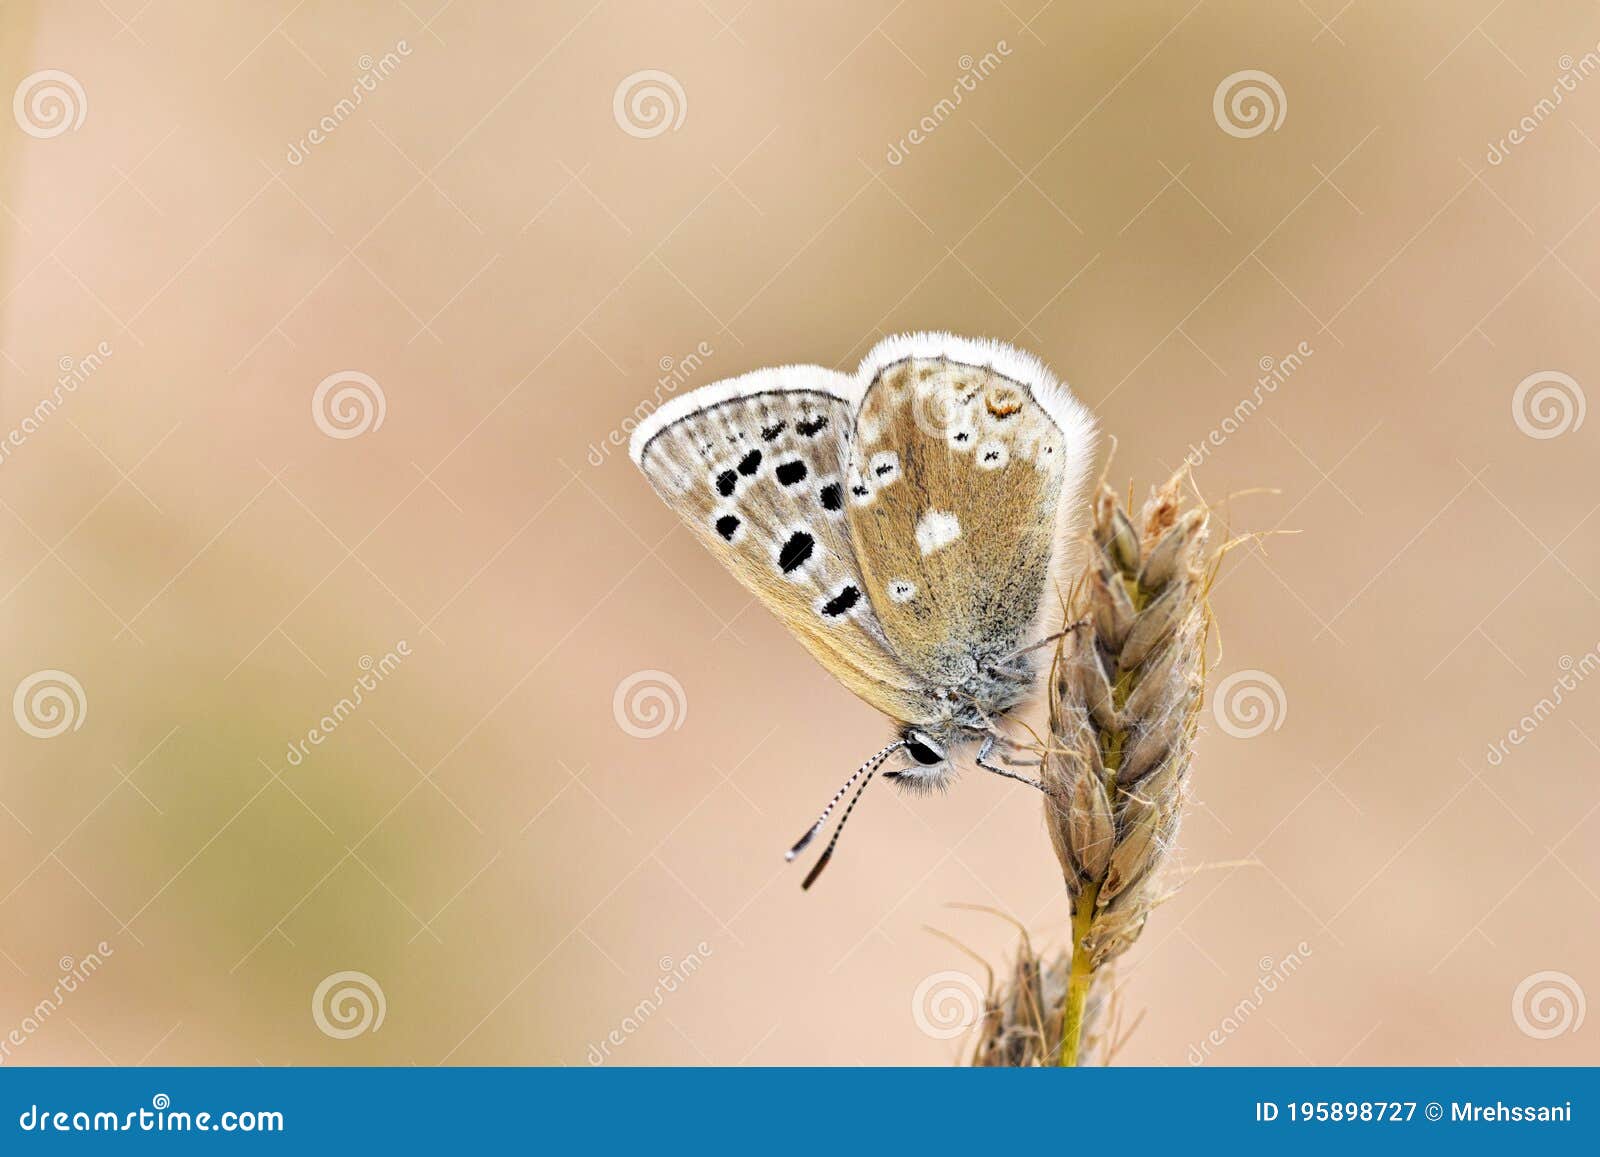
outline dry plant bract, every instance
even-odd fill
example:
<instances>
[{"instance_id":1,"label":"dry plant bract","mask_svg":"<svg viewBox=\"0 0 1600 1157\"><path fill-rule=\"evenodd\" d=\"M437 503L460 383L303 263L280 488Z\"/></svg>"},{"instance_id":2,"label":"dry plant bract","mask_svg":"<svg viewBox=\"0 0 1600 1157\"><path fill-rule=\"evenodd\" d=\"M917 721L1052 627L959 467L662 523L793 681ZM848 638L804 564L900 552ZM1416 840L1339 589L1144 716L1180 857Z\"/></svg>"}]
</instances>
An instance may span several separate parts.
<instances>
[{"instance_id":1,"label":"dry plant bract","mask_svg":"<svg viewBox=\"0 0 1600 1157\"><path fill-rule=\"evenodd\" d=\"M1115 1048L1116 1027L1103 1025L1107 967L1136 941L1161 894L1157 876L1179 833L1204 682L1205 644L1210 621L1206 597L1221 553L1205 554L1208 512L1203 506L1184 509L1178 474L1148 497L1135 524L1117 495L1102 483L1094 502L1091 533L1084 565L1068 599L1066 631L1059 642L1048 686L1049 738L1044 759L1045 819L1072 905L1070 955L1046 965L1024 938L1009 986L991 999L974 1058L977 1064L1079 1064L1092 1052Z\"/></svg>"}]
</instances>

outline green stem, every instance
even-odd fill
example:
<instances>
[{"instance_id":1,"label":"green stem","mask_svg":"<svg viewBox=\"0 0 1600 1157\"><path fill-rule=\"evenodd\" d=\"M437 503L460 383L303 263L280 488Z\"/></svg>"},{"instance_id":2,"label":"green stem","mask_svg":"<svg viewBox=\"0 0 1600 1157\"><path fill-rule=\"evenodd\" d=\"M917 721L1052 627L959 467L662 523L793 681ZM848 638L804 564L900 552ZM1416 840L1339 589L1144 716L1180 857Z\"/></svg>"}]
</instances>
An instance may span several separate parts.
<instances>
[{"instance_id":1,"label":"green stem","mask_svg":"<svg viewBox=\"0 0 1600 1157\"><path fill-rule=\"evenodd\" d=\"M1093 968L1085 942L1093 921L1098 885L1090 885L1079 892L1072 922L1072 951L1067 991L1064 1002L1060 1066L1075 1067L1079 1062L1088 993L1093 979Z\"/></svg>"}]
</instances>

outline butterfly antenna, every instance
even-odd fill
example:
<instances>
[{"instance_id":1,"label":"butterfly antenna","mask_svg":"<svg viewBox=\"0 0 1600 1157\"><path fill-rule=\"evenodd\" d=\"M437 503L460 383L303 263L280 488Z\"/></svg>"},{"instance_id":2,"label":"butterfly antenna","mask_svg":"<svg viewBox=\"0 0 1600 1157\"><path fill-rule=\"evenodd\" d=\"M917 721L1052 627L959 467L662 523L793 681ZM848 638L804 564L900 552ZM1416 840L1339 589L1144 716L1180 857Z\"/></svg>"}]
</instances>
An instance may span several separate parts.
<instances>
[{"instance_id":1,"label":"butterfly antenna","mask_svg":"<svg viewBox=\"0 0 1600 1157\"><path fill-rule=\"evenodd\" d=\"M873 772L895 751L905 746L904 740L897 740L876 753L851 775L836 792L815 823L785 855L786 861L793 861L823 829L836 806L861 776Z\"/></svg>"},{"instance_id":2,"label":"butterfly antenna","mask_svg":"<svg viewBox=\"0 0 1600 1157\"><path fill-rule=\"evenodd\" d=\"M820 875L830 860L850 816L858 802L862 797L876 770L875 767L861 783L844 812L838 825L823 852L807 875L802 883L802 890L808 890Z\"/></svg>"}]
</instances>

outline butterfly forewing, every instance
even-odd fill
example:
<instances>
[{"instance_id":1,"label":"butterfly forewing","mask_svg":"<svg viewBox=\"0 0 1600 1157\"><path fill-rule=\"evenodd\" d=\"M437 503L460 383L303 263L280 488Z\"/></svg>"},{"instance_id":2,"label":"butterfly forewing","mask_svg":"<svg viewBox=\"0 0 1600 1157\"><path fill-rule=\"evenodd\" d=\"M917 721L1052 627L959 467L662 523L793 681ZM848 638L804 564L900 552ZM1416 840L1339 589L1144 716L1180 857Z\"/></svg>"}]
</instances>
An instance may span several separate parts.
<instances>
[{"instance_id":1,"label":"butterfly forewing","mask_svg":"<svg viewBox=\"0 0 1600 1157\"><path fill-rule=\"evenodd\" d=\"M656 490L738 580L767 605L802 643L851 690L886 713L901 719L922 718L928 709L917 677L892 655L858 568L846 519L849 504L844 475L845 445L853 414L854 379L819 367L783 367L708 387L668 403L635 432L632 455Z\"/></svg>"},{"instance_id":2,"label":"butterfly forewing","mask_svg":"<svg viewBox=\"0 0 1600 1157\"><path fill-rule=\"evenodd\" d=\"M868 594L895 653L908 665L942 686L959 686L981 668L1017 650L1032 631L1049 578L1060 529L1059 509L1065 500L1075 506L1093 438L1088 416L1030 358L999 368L962 361L993 350L962 343L948 353L934 342L907 343L870 357L860 376L866 386L857 414L846 474L852 490L848 512L852 541ZM1015 361L1023 356L998 346ZM1000 371L1017 368L1017 379Z\"/></svg>"}]
</instances>

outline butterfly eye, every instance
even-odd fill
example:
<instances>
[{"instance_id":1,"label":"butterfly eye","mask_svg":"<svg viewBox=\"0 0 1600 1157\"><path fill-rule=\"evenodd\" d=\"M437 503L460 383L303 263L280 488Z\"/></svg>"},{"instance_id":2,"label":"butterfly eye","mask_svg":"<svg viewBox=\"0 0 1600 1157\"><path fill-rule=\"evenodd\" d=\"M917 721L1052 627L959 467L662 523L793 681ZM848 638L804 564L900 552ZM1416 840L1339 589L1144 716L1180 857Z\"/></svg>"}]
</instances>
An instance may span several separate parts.
<instances>
[{"instance_id":1,"label":"butterfly eye","mask_svg":"<svg viewBox=\"0 0 1600 1157\"><path fill-rule=\"evenodd\" d=\"M905 751L922 766L930 766L942 763L945 757L927 744L915 739L907 740Z\"/></svg>"}]
</instances>

